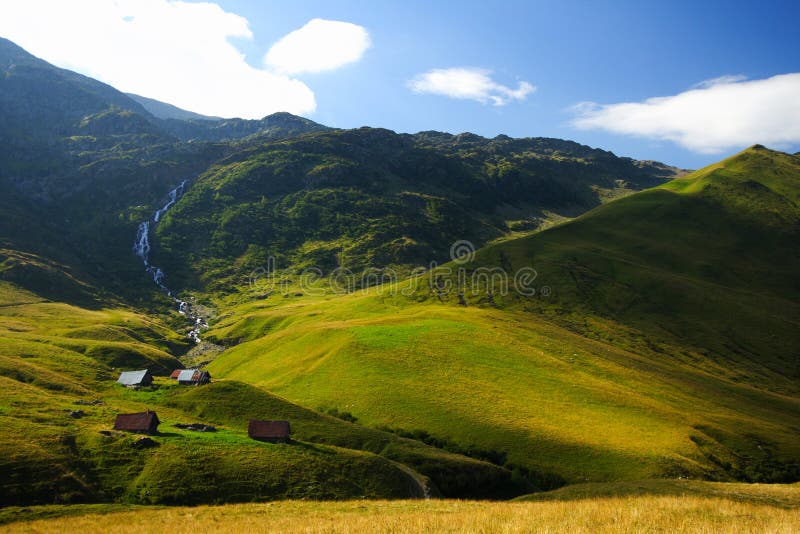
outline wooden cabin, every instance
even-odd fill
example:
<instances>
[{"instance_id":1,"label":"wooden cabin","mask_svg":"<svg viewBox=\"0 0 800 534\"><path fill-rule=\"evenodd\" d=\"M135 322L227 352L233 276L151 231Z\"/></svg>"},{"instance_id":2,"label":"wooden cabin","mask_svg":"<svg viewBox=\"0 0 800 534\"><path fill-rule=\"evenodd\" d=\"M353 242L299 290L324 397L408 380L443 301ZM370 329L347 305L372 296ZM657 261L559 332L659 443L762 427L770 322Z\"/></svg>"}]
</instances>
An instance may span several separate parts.
<instances>
[{"instance_id":1,"label":"wooden cabin","mask_svg":"<svg viewBox=\"0 0 800 534\"><path fill-rule=\"evenodd\" d=\"M149 370L145 369L146 370L126 371L121 373L116 383L118 383L130 388L144 386L150 386L153 382L153 377Z\"/></svg>"},{"instance_id":2,"label":"wooden cabin","mask_svg":"<svg viewBox=\"0 0 800 534\"><path fill-rule=\"evenodd\" d=\"M276 420L272 421L266 420L250 420L248 427L248 434L251 439L274 443L286 443L290 442L290 425L289 421L283 420Z\"/></svg>"},{"instance_id":3,"label":"wooden cabin","mask_svg":"<svg viewBox=\"0 0 800 534\"><path fill-rule=\"evenodd\" d=\"M208 371L195 369L181 370L177 378L178 383L184 385L201 385L208 384L212 378Z\"/></svg>"},{"instance_id":4,"label":"wooden cabin","mask_svg":"<svg viewBox=\"0 0 800 534\"><path fill-rule=\"evenodd\" d=\"M145 412L127 414L121 414L117 415L114 427L115 430L148 434L157 434L160 422L155 412L148 410Z\"/></svg>"}]
</instances>

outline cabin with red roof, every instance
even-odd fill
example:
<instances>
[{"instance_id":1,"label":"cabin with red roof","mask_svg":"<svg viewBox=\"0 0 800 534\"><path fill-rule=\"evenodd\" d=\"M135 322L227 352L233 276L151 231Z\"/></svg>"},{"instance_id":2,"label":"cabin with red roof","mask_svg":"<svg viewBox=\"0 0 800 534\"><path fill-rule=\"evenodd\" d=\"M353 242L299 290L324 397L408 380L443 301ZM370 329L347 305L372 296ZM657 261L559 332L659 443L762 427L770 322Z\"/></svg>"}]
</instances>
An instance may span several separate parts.
<instances>
[{"instance_id":1,"label":"cabin with red roof","mask_svg":"<svg viewBox=\"0 0 800 534\"><path fill-rule=\"evenodd\" d=\"M248 427L248 434L251 439L274 443L286 443L290 442L290 425L289 421L283 420L277 420L273 421L267 420L250 420Z\"/></svg>"},{"instance_id":2,"label":"cabin with red roof","mask_svg":"<svg viewBox=\"0 0 800 534\"><path fill-rule=\"evenodd\" d=\"M114 427L115 430L148 434L157 434L160 422L155 412L148 410L145 412L127 414L121 414L117 415Z\"/></svg>"}]
</instances>

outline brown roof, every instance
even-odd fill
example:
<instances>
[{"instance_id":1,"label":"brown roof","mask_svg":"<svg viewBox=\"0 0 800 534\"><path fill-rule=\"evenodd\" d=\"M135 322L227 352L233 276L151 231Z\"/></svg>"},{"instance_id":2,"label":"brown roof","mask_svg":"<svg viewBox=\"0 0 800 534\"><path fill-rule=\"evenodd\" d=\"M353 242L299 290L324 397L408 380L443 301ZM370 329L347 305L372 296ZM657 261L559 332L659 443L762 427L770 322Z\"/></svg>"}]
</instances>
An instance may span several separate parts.
<instances>
[{"instance_id":1,"label":"brown roof","mask_svg":"<svg viewBox=\"0 0 800 534\"><path fill-rule=\"evenodd\" d=\"M180 370L176 379L180 382L207 382L212 378L209 372L205 370L191 369L185 370Z\"/></svg>"},{"instance_id":2,"label":"brown roof","mask_svg":"<svg viewBox=\"0 0 800 534\"><path fill-rule=\"evenodd\" d=\"M274 421L258 420L249 420L248 433L249 437L257 439L288 439L290 435L290 426L289 421L281 420Z\"/></svg>"},{"instance_id":3,"label":"brown roof","mask_svg":"<svg viewBox=\"0 0 800 534\"><path fill-rule=\"evenodd\" d=\"M148 410L149 411L129 414L119 414L116 418L114 429L119 430L139 432L153 432L157 430L157 427L160 423L156 413Z\"/></svg>"},{"instance_id":4,"label":"brown roof","mask_svg":"<svg viewBox=\"0 0 800 534\"><path fill-rule=\"evenodd\" d=\"M177 369L173 371L170 376L171 379L177 379L182 370L181 369Z\"/></svg>"},{"instance_id":5,"label":"brown roof","mask_svg":"<svg viewBox=\"0 0 800 534\"><path fill-rule=\"evenodd\" d=\"M192 378L193 381L200 381L206 379L210 379L211 377L210 373L208 371L204 370L196 370Z\"/></svg>"}]
</instances>

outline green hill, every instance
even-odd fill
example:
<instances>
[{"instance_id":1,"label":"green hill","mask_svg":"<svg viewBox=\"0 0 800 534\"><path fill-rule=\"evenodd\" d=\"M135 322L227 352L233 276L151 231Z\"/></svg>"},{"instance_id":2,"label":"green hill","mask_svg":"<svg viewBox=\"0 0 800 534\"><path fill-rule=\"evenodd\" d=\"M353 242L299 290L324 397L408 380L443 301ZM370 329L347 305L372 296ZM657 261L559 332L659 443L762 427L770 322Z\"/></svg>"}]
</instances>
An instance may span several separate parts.
<instances>
[{"instance_id":1,"label":"green hill","mask_svg":"<svg viewBox=\"0 0 800 534\"><path fill-rule=\"evenodd\" d=\"M264 386L300 404L344 406L367 424L422 430L460 443L504 452L510 462L538 472L556 473L570 482L682 476L757 481L796 480L800 458L797 430L800 419L800 393L798 389L797 210L796 200L797 157L756 148L670 184L600 206L576 220L527 237L487 246L465 267L468 281L481 268L537 268L536 295L487 290L486 283L465 286L461 303L455 271L450 292L432 290L427 276L399 287L412 295L380 293L378 288L347 296L293 296L292 290L233 308L209 333L212 339L232 346L210 366L216 374ZM706 187L691 188L699 180L710 180Z\"/></svg>"},{"instance_id":2,"label":"green hill","mask_svg":"<svg viewBox=\"0 0 800 534\"><path fill-rule=\"evenodd\" d=\"M489 498L510 497L543 487L538 479L521 477L507 468L349 422L302 407L241 382L224 381L197 388L179 386L168 378L156 378L156 387L133 391L114 384L120 370L147 368L162 377L183 365L174 357L188 351L187 341L153 318L125 308L88 309L45 299L0 281L0 429L2 505L63 502L194 503L251 501L284 498L401 498L444 495L454 497ZM134 447L135 436L110 431L116 414L155 409L162 423L155 448L141 450ZM288 445L259 444L247 438L246 429L250 418L290 420L295 443ZM217 433L196 433L174 427L177 422L215 424ZM80 410L81 416L72 419L70 413Z\"/></svg>"},{"instance_id":3,"label":"green hill","mask_svg":"<svg viewBox=\"0 0 800 534\"><path fill-rule=\"evenodd\" d=\"M685 347L687 357L710 371L772 390L796 393L796 381L800 374L800 341L797 335L800 296L798 243L800 239L800 159L758 146L668 184L601 207L569 224L521 240L504 243L480 252L475 265L496 265L500 257L514 267L534 264L538 272L537 284L551 286L554 295L545 301L535 298L508 304L538 310L583 333L613 340L614 332L593 331L586 315L607 319L638 330L649 340ZM734 361L739 371L730 373L723 364Z\"/></svg>"}]
</instances>

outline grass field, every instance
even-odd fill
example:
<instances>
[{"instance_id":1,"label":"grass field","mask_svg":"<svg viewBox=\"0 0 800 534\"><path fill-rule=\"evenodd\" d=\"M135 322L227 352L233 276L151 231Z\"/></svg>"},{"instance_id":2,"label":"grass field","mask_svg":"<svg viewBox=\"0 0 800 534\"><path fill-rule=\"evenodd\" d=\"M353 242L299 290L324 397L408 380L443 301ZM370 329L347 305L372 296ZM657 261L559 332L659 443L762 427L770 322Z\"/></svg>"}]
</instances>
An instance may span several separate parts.
<instances>
[{"instance_id":1,"label":"grass field","mask_svg":"<svg viewBox=\"0 0 800 534\"><path fill-rule=\"evenodd\" d=\"M2 530L10 532L286 532L588 532L760 532L791 533L800 529L800 490L799 486L686 483L655 481L645 481L639 494L631 494L628 488L615 485L597 485L571 492L569 487L553 493L552 498L531 502L409 501L283 502L218 506L158 508L133 507L127 510L119 506L38 507L26 510L8 509L0 511L0 522L6 523Z\"/></svg>"},{"instance_id":2,"label":"grass field","mask_svg":"<svg viewBox=\"0 0 800 534\"><path fill-rule=\"evenodd\" d=\"M790 460L799 453L795 435L800 406L797 399L729 381L674 358L654 358L586 338L522 312L473 307L382 302L374 296L358 295L330 300L298 297L293 304L262 305L260 310L250 308L220 323L212 334L242 340L210 365L216 375L260 385L302 405L334 407L354 413L365 425L425 430L433 435L507 453L510 462L538 471L555 473L573 482L589 480L638 479L656 476L725 476L723 462L740 463L742 451L759 461L759 444ZM749 436L736 435L745 420Z\"/></svg>"},{"instance_id":3,"label":"grass field","mask_svg":"<svg viewBox=\"0 0 800 534\"><path fill-rule=\"evenodd\" d=\"M182 364L171 354L184 350L187 344L158 320L126 308L90 309L47 301L7 283L0 285L0 450L4 451L0 462L0 504L94 502L197 504L205 502L232 502L286 498L406 498L441 494L463 497L511 497L532 489L514 480L509 470L389 433L361 426L293 404L260 388L235 381L217 381L205 387L183 387L165 377L156 377L155 387L134 391L114 384L120 369L149 368L162 376ZM117 432L110 433L116 414L155 409L162 423L153 449L138 450L133 447L135 436ZM290 445L263 444L247 438L246 427L250 418L291 420L294 442ZM197 433L175 428L176 423L201 422L217 426L217 433ZM75 419L68 415L78 409L83 415Z\"/></svg>"},{"instance_id":4,"label":"grass field","mask_svg":"<svg viewBox=\"0 0 800 534\"><path fill-rule=\"evenodd\" d=\"M755 481L788 481L800 476L800 390L798 270L800 163L796 157L755 146L734 157L664 186L606 204L573 221L523 238L505 241L479 250L473 262L463 265L468 275L480 268L537 268L536 286L549 286L549 295L492 294L466 284L462 303L455 289L436 295L424 277L413 295L381 295L375 290L340 296L321 296L290 290L261 299L228 306L208 336L229 348L210 365L214 375L256 384L305 406L329 407L354 413L365 425L425 431L437 437L505 454L511 463L576 482L684 476Z\"/></svg>"}]
</instances>

